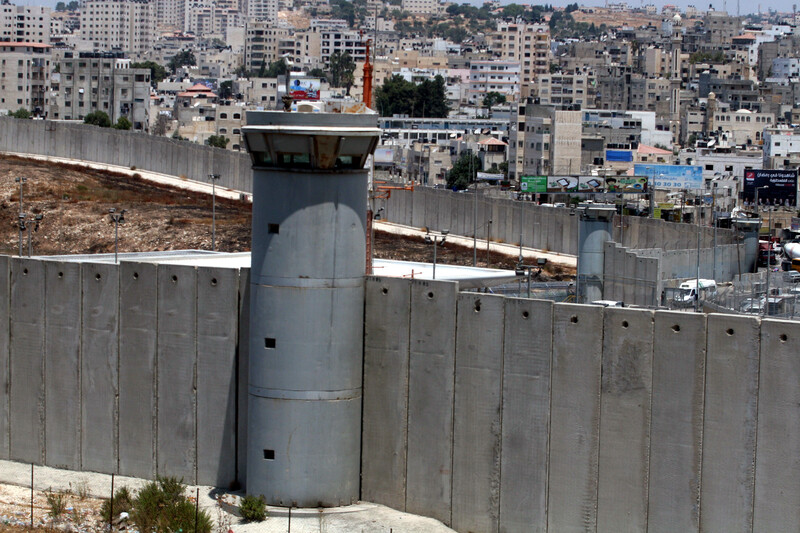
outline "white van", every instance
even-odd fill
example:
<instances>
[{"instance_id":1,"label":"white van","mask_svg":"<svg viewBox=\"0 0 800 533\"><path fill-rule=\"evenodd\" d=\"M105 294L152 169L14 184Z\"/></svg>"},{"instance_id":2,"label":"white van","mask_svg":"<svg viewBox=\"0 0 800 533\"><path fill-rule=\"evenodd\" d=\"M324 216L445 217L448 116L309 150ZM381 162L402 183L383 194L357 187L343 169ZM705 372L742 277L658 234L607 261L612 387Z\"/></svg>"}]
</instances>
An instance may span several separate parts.
<instances>
[{"instance_id":1,"label":"white van","mask_svg":"<svg viewBox=\"0 0 800 533\"><path fill-rule=\"evenodd\" d=\"M675 295L675 302L682 305L692 305L698 297L698 285L699 287L699 295L701 300L707 299L716 295L717 289L715 280L703 279L693 279L684 282L679 286L679 290Z\"/></svg>"}]
</instances>

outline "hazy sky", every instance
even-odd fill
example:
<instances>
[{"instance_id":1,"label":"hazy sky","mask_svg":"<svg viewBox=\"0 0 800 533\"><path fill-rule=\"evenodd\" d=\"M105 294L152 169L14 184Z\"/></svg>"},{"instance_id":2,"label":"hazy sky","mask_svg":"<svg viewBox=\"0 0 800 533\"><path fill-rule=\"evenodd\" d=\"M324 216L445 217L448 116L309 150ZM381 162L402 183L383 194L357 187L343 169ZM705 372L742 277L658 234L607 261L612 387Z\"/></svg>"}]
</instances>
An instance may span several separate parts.
<instances>
[{"instance_id":1,"label":"hazy sky","mask_svg":"<svg viewBox=\"0 0 800 533\"><path fill-rule=\"evenodd\" d=\"M734 16L737 12L737 0L715 0L711 2L707 0L671 0L666 1L638 0L628 0L628 6L635 7L645 4L653 3L660 9L662 5L666 3L676 5L684 9L688 5L693 5L699 9L708 9L709 3L717 10L726 10ZM749 0L739 0L740 14L755 13L760 9L765 12L771 8L778 11L791 12L793 3L800 5L800 0L773 0L760 2ZM55 7L58 0L12 0L16 5L40 5ZM537 4L551 4L562 7L572 2L568 0L536 0L532 1L519 0L515 3L524 4L528 3ZM575 0L579 5L592 5L601 6L605 5L605 0L588 0L580 1ZM476 5L482 4L484 0L456 0ZM513 3L509 0L501 0L502 4ZM610 0L611 3L620 0Z\"/></svg>"}]
</instances>

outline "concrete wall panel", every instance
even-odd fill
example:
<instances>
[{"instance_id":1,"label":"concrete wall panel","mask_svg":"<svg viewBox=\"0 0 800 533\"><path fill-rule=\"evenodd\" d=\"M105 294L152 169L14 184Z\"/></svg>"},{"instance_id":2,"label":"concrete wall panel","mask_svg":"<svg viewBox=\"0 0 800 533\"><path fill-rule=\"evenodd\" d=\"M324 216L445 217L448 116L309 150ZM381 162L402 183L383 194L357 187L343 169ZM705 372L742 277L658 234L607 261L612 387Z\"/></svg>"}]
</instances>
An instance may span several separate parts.
<instances>
[{"instance_id":1,"label":"concrete wall panel","mask_svg":"<svg viewBox=\"0 0 800 533\"><path fill-rule=\"evenodd\" d=\"M157 268L155 264L122 262L120 266L119 371L121 378L119 384L119 472L124 475L146 478L153 478L156 473L156 374L157 320Z\"/></svg>"},{"instance_id":2,"label":"concrete wall panel","mask_svg":"<svg viewBox=\"0 0 800 533\"><path fill-rule=\"evenodd\" d=\"M699 530L700 492L705 375L706 316L697 314L677 312L655 312L654 338L658 339L653 348L653 370L648 520L648 533L680 531L690 532Z\"/></svg>"},{"instance_id":3,"label":"concrete wall panel","mask_svg":"<svg viewBox=\"0 0 800 533\"><path fill-rule=\"evenodd\" d=\"M82 268L83 302L82 307L82 331L83 347L81 359L81 390L83 410L82 415L82 464L84 469L115 474L118 470L118 403L119 362L118 351L119 333L119 272L118 265L83 263Z\"/></svg>"},{"instance_id":4,"label":"concrete wall panel","mask_svg":"<svg viewBox=\"0 0 800 533\"><path fill-rule=\"evenodd\" d=\"M237 466L237 478L240 486L246 487L247 430L248 410L248 401L249 391L247 385L249 381L249 347L250 325L250 268L239 269L239 335L238 378L239 382L238 393L238 440L237 447L239 460Z\"/></svg>"},{"instance_id":5,"label":"concrete wall panel","mask_svg":"<svg viewBox=\"0 0 800 533\"><path fill-rule=\"evenodd\" d=\"M753 531L789 531L797 528L800 523L800 473L800 412L797 407L800 403L800 356L797 351L800 340L800 322L765 320L761 322L760 379L758 405L758 441L756 462L754 524Z\"/></svg>"},{"instance_id":6,"label":"concrete wall panel","mask_svg":"<svg viewBox=\"0 0 800 533\"><path fill-rule=\"evenodd\" d=\"M362 483L361 498L401 510L405 510L406 469L407 461L409 344L410 284L407 280L377 277L368 277L366 284L364 346L364 388L362 446Z\"/></svg>"},{"instance_id":7,"label":"concrete wall panel","mask_svg":"<svg viewBox=\"0 0 800 533\"><path fill-rule=\"evenodd\" d=\"M458 283L414 280L411 285L410 335L407 490L406 511L435 518L448 525L451 519L453 408L455 341L455 313ZM438 443L432 449L431 443Z\"/></svg>"},{"instance_id":8,"label":"concrete wall panel","mask_svg":"<svg viewBox=\"0 0 800 533\"><path fill-rule=\"evenodd\" d=\"M553 344L552 369L550 456L548 490L548 531L566 532L595 530L597 522L598 442L599 437L601 357L603 343L602 334L585 334L585 332L602 332L603 307L569 304L556 304L554 310L553 338L559 340Z\"/></svg>"},{"instance_id":9,"label":"concrete wall panel","mask_svg":"<svg viewBox=\"0 0 800 533\"><path fill-rule=\"evenodd\" d=\"M602 372L597 532L639 532L647 529L648 478L651 388L652 384L653 316L651 312L616 308L608 308L604 311Z\"/></svg>"},{"instance_id":10,"label":"concrete wall panel","mask_svg":"<svg viewBox=\"0 0 800 533\"><path fill-rule=\"evenodd\" d=\"M77 470L81 468L80 437L82 416L81 409L80 365L81 325L81 265L77 263L45 262L47 295L45 305L45 410L47 422L45 429L46 464L59 468Z\"/></svg>"},{"instance_id":11,"label":"concrete wall panel","mask_svg":"<svg viewBox=\"0 0 800 533\"><path fill-rule=\"evenodd\" d=\"M706 382L702 469L700 523L701 531L723 531L731 533L752 531L757 401L758 392L759 336L758 322L756 318L711 314L708 318Z\"/></svg>"},{"instance_id":12,"label":"concrete wall panel","mask_svg":"<svg viewBox=\"0 0 800 533\"><path fill-rule=\"evenodd\" d=\"M501 426L504 329L497 326L504 322L504 297L477 293L460 293L458 297L456 348L454 422L453 463L452 527L458 531L497 532L499 525L499 517L501 450Z\"/></svg>"},{"instance_id":13,"label":"concrete wall panel","mask_svg":"<svg viewBox=\"0 0 800 533\"><path fill-rule=\"evenodd\" d=\"M550 386L553 316L553 302L525 299L505 299L505 331L503 377L501 493L500 498L500 531L507 532L521 531L539 533L547 531L547 497L548 441L550 417Z\"/></svg>"},{"instance_id":14,"label":"concrete wall panel","mask_svg":"<svg viewBox=\"0 0 800 533\"><path fill-rule=\"evenodd\" d=\"M239 270L207 267L198 269L197 276L197 483L221 487L231 487L236 480L237 458L236 439L237 417L237 362L239 287Z\"/></svg>"},{"instance_id":15,"label":"concrete wall panel","mask_svg":"<svg viewBox=\"0 0 800 533\"><path fill-rule=\"evenodd\" d=\"M157 446L158 474L182 477L188 483L194 483L196 476L196 348L196 311L197 301L196 268L187 266L160 265L158 269L158 302L157 403L158 417Z\"/></svg>"},{"instance_id":16,"label":"concrete wall panel","mask_svg":"<svg viewBox=\"0 0 800 533\"><path fill-rule=\"evenodd\" d=\"M10 372L9 364L10 336L9 324L10 316L10 286L9 269L11 258L2 254L0 258L0 387L0 460L9 459L9 406ZM2 135L3 123L0 123L0 135Z\"/></svg>"},{"instance_id":17,"label":"concrete wall panel","mask_svg":"<svg viewBox=\"0 0 800 533\"><path fill-rule=\"evenodd\" d=\"M44 463L45 409L44 363L45 302L45 270L43 261L13 258L10 267L11 299L10 330L11 334L10 353L9 429L9 456L11 460L40 464Z\"/></svg>"}]
</instances>

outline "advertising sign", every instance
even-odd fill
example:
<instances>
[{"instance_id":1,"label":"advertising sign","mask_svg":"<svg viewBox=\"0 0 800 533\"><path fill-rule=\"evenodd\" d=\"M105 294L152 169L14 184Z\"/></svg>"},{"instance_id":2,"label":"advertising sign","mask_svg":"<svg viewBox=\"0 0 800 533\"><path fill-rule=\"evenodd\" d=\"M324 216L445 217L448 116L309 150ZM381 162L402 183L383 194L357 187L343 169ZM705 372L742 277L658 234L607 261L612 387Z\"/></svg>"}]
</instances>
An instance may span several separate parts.
<instances>
[{"instance_id":1,"label":"advertising sign","mask_svg":"<svg viewBox=\"0 0 800 533\"><path fill-rule=\"evenodd\" d=\"M547 180L546 176L520 176L520 189L522 192L535 193L543 193L547 192Z\"/></svg>"},{"instance_id":2,"label":"advertising sign","mask_svg":"<svg viewBox=\"0 0 800 533\"><path fill-rule=\"evenodd\" d=\"M632 162L633 158L632 151L630 150L606 150L606 162Z\"/></svg>"},{"instance_id":3,"label":"advertising sign","mask_svg":"<svg viewBox=\"0 0 800 533\"><path fill-rule=\"evenodd\" d=\"M320 100L320 78L295 78L291 80L289 90L294 100Z\"/></svg>"},{"instance_id":4,"label":"advertising sign","mask_svg":"<svg viewBox=\"0 0 800 533\"><path fill-rule=\"evenodd\" d=\"M648 182L648 178L641 176L610 176L605 177L606 191L612 193L643 193L647 192Z\"/></svg>"},{"instance_id":5,"label":"advertising sign","mask_svg":"<svg viewBox=\"0 0 800 533\"><path fill-rule=\"evenodd\" d=\"M649 178L655 187L678 190L688 189L687 190L704 188L704 184L701 166L679 165L664 165L634 164L634 172L637 176Z\"/></svg>"},{"instance_id":6,"label":"advertising sign","mask_svg":"<svg viewBox=\"0 0 800 533\"><path fill-rule=\"evenodd\" d=\"M745 170L744 176L743 199L748 202L754 201L756 188L766 187L758 191L758 200L760 205L776 205L795 206L797 198L797 170L762 170Z\"/></svg>"},{"instance_id":7,"label":"advertising sign","mask_svg":"<svg viewBox=\"0 0 800 533\"><path fill-rule=\"evenodd\" d=\"M579 179L577 176L547 176L547 193L555 193L576 192L578 191Z\"/></svg>"}]
</instances>

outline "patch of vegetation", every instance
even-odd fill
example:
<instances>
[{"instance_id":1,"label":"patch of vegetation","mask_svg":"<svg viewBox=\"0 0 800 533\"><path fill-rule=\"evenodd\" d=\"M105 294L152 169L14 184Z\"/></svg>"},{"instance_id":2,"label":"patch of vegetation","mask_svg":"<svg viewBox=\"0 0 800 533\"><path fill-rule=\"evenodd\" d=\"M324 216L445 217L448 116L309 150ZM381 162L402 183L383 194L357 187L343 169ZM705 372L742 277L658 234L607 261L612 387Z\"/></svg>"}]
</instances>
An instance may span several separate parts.
<instances>
[{"instance_id":1,"label":"patch of vegetation","mask_svg":"<svg viewBox=\"0 0 800 533\"><path fill-rule=\"evenodd\" d=\"M263 495L256 496L252 495L247 495L242 500L240 504L240 512L243 519L249 522L260 522L265 520L267 515L265 499Z\"/></svg>"},{"instance_id":2,"label":"patch of vegetation","mask_svg":"<svg viewBox=\"0 0 800 533\"><path fill-rule=\"evenodd\" d=\"M123 486L116 491L113 498L113 512L115 517L119 516L122 512L130 513L133 506L134 498L128 487ZM111 513L112 511L111 500L104 500L100 511L101 517L106 525L111 519Z\"/></svg>"},{"instance_id":3,"label":"patch of vegetation","mask_svg":"<svg viewBox=\"0 0 800 533\"><path fill-rule=\"evenodd\" d=\"M51 490L46 491L45 495L49 508L48 515L55 520L59 520L65 513L67 506L67 495L63 493L55 492Z\"/></svg>"},{"instance_id":4,"label":"patch of vegetation","mask_svg":"<svg viewBox=\"0 0 800 533\"><path fill-rule=\"evenodd\" d=\"M195 502L191 501L185 494L185 486L182 481L174 477L158 477L156 481L149 482L139 490L134 499L130 500L130 494L126 495L130 504L129 512L131 521L138 531L145 532L155 531L169 533L212 533L212 522L210 516L204 509L196 513ZM123 511L123 495L118 492L114 500L114 516ZM108 518L110 512L106 512L103 517Z\"/></svg>"}]
</instances>

